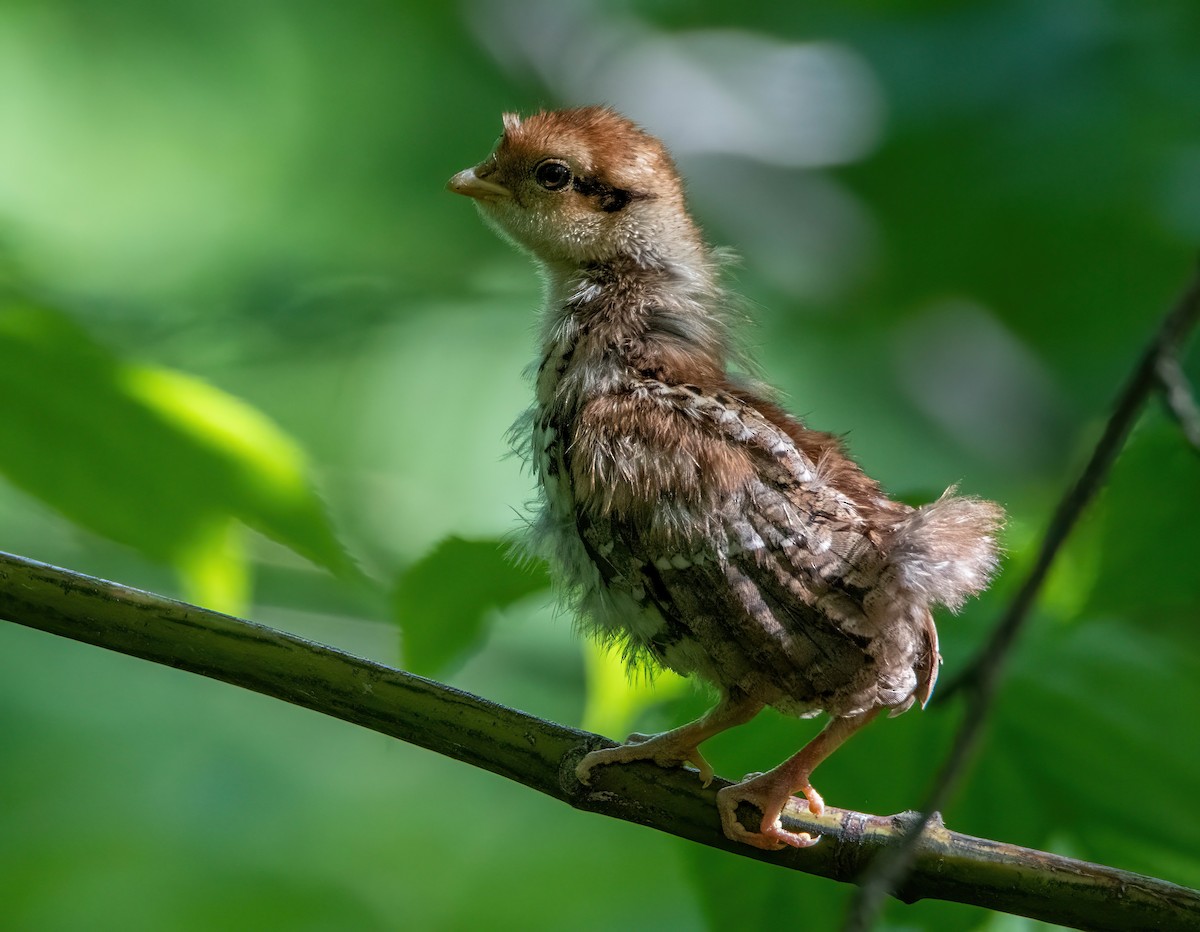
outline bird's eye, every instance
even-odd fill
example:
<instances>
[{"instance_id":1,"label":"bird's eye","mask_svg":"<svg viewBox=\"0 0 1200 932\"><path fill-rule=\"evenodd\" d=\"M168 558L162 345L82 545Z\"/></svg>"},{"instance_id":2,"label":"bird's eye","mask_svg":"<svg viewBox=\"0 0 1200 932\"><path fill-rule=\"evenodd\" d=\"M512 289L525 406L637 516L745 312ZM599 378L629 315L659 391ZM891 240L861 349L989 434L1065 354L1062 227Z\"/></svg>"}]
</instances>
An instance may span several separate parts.
<instances>
[{"instance_id":1,"label":"bird's eye","mask_svg":"<svg viewBox=\"0 0 1200 932\"><path fill-rule=\"evenodd\" d=\"M563 162L555 160L545 160L536 167L534 174L535 179L539 185L548 190L555 191L565 188L571 181L571 172L569 167Z\"/></svg>"}]
</instances>

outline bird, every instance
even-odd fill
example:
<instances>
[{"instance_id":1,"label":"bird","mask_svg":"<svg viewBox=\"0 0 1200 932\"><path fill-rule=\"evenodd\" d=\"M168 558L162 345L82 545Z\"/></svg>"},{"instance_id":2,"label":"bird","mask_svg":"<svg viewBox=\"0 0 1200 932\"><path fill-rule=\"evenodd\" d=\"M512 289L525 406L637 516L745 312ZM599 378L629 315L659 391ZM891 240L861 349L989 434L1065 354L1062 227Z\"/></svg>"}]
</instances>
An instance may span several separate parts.
<instances>
[{"instance_id":1,"label":"bird","mask_svg":"<svg viewBox=\"0 0 1200 932\"><path fill-rule=\"evenodd\" d=\"M710 246L688 210L683 181L664 143L610 107L596 105L502 116L502 134L485 160L452 176L446 187L473 199L485 223L537 262L546 288L538 331L539 354L530 368L534 402L511 430L540 491L528 517L530 551L544 558L584 631L617 650L632 669L667 669L705 681L716 691L716 704L700 719L656 735L633 734L621 745L593 750L579 761L575 775L586 786L598 767L648 760L666 768L693 764L706 786L715 776L698 745L724 730L747 723L767 706L797 717L830 716L816 737L777 766L722 788L715 801L726 837L766 850L808 847L821 837L784 829L781 816L788 805L822 814L825 802L811 784L812 770L884 709L893 716L929 699L941 660L932 608L955 609L988 586L997 566L1004 511L996 503L950 490L919 508L892 499L852 460L839 436L810 428L784 410L775 391L751 376L739 346L737 304L721 281L727 254ZM737 809L745 802L762 812L756 828L741 824Z\"/></svg>"}]
</instances>

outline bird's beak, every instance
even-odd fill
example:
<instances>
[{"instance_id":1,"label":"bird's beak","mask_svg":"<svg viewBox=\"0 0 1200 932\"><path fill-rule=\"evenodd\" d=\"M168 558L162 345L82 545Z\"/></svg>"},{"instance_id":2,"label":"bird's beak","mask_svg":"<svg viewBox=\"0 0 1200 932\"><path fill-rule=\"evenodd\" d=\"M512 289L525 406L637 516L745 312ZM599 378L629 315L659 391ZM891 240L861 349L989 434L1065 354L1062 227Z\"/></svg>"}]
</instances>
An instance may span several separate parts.
<instances>
[{"instance_id":1,"label":"bird's beak","mask_svg":"<svg viewBox=\"0 0 1200 932\"><path fill-rule=\"evenodd\" d=\"M468 168L454 175L447 183L447 188L454 192L480 200L489 200L501 197L510 197L511 193L508 189L500 185L477 176L475 168Z\"/></svg>"}]
</instances>

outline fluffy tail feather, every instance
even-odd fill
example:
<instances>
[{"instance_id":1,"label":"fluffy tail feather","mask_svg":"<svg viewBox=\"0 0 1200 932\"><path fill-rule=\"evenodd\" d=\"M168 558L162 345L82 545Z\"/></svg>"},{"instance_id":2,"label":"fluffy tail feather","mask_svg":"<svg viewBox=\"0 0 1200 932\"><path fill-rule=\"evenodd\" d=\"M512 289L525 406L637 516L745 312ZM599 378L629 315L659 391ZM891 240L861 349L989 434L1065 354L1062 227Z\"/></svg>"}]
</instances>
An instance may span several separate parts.
<instances>
[{"instance_id":1,"label":"fluffy tail feather","mask_svg":"<svg viewBox=\"0 0 1200 932\"><path fill-rule=\"evenodd\" d=\"M1003 509L995 503L972 497L956 497L953 485L936 501L918 508L905 517L897 528L889 557L893 578L900 587L921 598L929 605L940 604L955 612L966 599L985 589L997 567L999 554L998 535L1005 518Z\"/></svg>"}]
</instances>

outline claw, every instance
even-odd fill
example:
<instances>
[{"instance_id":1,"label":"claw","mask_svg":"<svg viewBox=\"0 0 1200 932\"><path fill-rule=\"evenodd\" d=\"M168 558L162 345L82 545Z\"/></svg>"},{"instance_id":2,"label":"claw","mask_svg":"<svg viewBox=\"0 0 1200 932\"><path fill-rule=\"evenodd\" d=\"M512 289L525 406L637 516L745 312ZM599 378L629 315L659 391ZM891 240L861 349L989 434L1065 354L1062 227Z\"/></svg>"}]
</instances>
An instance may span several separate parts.
<instances>
[{"instance_id":1,"label":"claw","mask_svg":"<svg viewBox=\"0 0 1200 932\"><path fill-rule=\"evenodd\" d=\"M597 766L646 760L665 768L678 767L686 763L695 766L703 784L706 788L714 777L714 770L695 745L685 746L665 735L647 735L636 733L629 736L626 743L615 747L605 748L590 752L581 759L576 768L576 778L585 785L590 785L591 771Z\"/></svg>"},{"instance_id":2,"label":"claw","mask_svg":"<svg viewBox=\"0 0 1200 932\"><path fill-rule=\"evenodd\" d=\"M801 791L808 801L808 808L810 813L815 816L821 816L824 812L824 803L823 798L810 783L801 788Z\"/></svg>"},{"instance_id":3,"label":"claw","mask_svg":"<svg viewBox=\"0 0 1200 932\"><path fill-rule=\"evenodd\" d=\"M736 818L736 814L721 806L720 811L723 829L726 836L731 840L741 842L751 846L770 851L778 851L786 847L785 842L764 833L757 833L746 830Z\"/></svg>"},{"instance_id":4,"label":"claw","mask_svg":"<svg viewBox=\"0 0 1200 932\"><path fill-rule=\"evenodd\" d=\"M772 826L761 826L761 836L778 842L773 850L778 850L786 845L796 848L802 848L811 847L820 842L821 835L813 836L806 832L802 833L792 833L783 829L781 821L777 819Z\"/></svg>"}]
</instances>

